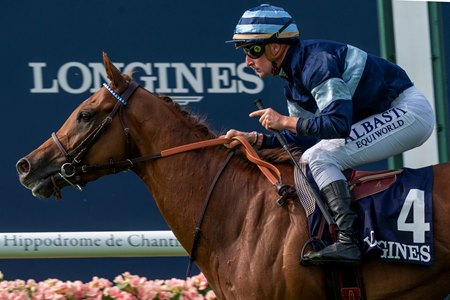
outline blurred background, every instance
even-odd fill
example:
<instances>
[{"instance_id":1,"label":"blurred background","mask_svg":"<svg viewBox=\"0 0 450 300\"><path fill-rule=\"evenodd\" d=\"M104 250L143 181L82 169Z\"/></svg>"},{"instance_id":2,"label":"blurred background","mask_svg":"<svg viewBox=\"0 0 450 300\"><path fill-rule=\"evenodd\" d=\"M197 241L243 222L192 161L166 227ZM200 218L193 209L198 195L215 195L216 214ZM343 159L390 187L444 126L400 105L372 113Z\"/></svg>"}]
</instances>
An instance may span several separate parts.
<instances>
[{"instance_id":1,"label":"blurred background","mask_svg":"<svg viewBox=\"0 0 450 300\"><path fill-rule=\"evenodd\" d=\"M82 193L69 188L63 190L63 200L37 199L19 183L15 169L16 161L34 149L56 131L74 108L104 83L97 70L102 70L101 55L104 50L121 70L135 66L134 78L147 88L171 96L193 112L205 116L211 128L220 133L232 128L263 131L256 119L250 119L247 114L255 109L253 102L258 96L267 105L287 114L282 90L283 82L280 78L258 79L250 69L244 67L244 54L225 42L231 38L235 25L245 10L266 2L242 0L237 1L129 0L45 0L41 1L1 0L0 25L2 71L0 75L2 114L0 121L2 132L0 163L0 189L1 193L0 232L135 231L169 230L143 183L131 172L105 177L88 185ZM371 1L349 0L289 1L269 1L287 10L296 20L302 39L329 39L351 44L373 54L387 57L405 67L418 87L426 92L439 114L437 130L431 141L416 153L365 166L368 170L402 166L415 167L447 161L447 128L448 104L447 93L449 64L445 59L450 55L450 4L415 1ZM0 270L7 279L33 279L89 280L94 276L112 278L125 271L152 279L184 278L188 257L146 257L142 258L0 259ZM203 80L199 81L191 76L202 72Z\"/></svg>"}]
</instances>

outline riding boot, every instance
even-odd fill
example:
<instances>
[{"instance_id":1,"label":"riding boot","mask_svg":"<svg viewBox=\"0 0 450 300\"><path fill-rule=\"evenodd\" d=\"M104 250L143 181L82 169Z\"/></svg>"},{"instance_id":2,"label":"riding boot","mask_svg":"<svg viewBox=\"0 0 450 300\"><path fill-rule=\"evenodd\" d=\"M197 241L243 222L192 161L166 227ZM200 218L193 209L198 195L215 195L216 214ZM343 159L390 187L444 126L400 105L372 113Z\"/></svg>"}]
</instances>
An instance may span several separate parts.
<instances>
[{"instance_id":1,"label":"riding boot","mask_svg":"<svg viewBox=\"0 0 450 300\"><path fill-rule=\"evenodd\" d=\"M321 192L327 203L332 213L337 225L337 239L335 243L315 252L310 252L304 255L302 262L303 265L322 265L332 263L351 266L359 264L361 257L361 253L356 238L356 233L354 226L357 216L355 212L350 208L352 197L346 180L338 180L324 187Z\"/></svg>"}]
</instances>

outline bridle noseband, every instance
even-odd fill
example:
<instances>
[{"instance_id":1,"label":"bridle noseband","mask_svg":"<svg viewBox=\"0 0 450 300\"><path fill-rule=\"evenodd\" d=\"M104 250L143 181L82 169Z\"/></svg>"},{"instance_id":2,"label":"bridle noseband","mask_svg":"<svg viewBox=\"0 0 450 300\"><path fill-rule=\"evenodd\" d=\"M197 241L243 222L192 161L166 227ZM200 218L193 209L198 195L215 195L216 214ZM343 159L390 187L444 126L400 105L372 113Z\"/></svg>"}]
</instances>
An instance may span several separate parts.
<instances>
[{"instance_id":1,"label":"bridle noseband","mask_svg":"<svg viewBox=\"0 0 450 300\"><path fill-rule=\"evenodd\" d=\"M93 130L89 134L80 144L73 149L69 151L65 148L57 136L55 132L52 132L51 137L61 152L66 157L66 162L61 165L59 175L63 179L72 186L79 190L82 190L80 186L71 182L70 179L77 174L79 170L83 171L81 164L83 158L94 143L106 129L116 114L122 115L123 107L128 104L126 103L140 85L134 81L130 81L124 93L120 95L112 88L108 84L104 83L103 86L118 100L113 109L105 119ZM129 150L129 134L122 117L121 116L121 121L124 132L127 137L128 152Z\"/></svg>"}]
</instances>

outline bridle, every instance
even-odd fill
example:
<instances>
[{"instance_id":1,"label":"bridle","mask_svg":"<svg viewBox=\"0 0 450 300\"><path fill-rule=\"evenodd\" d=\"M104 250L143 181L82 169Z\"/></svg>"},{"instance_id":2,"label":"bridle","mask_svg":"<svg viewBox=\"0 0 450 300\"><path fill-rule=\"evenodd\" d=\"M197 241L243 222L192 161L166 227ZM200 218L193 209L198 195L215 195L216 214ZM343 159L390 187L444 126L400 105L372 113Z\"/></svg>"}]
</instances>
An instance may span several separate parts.
<instances>
[{"instance_id":1,"label":"bridle","mask_svg":"<svg viewBox=\"0 0 450 300\"><path fill-rule=\"evenodd\" d=\"M86 174L89 170L110 169L130 169L137 163L165 157L197 149L230 143L232 139L224 138L218 138L197 142L163 150L160 152L135 158L130 158L130 143L129 130L126 126L122 113L123 109L129 99L140 85L135 82L130 81L124 93L120 95L113 90L108 84L102 85L118 100L113 109L105 119L77 146L72 151L67 151L54 131L51 136L53 140L61 152L66 158L66 162L61 165L59 174L67 183L81 191L80 185L71 182L70 179L80 171ZM122 161L112 162L102 165L81 165L82 160L92 145L106 129L113 119L118 114L122 124L122 127L127 138L128 150L128 158ZM277 190L280 197L276 203L283 206L287 199L293 198L296 194L295 188L282 183L280 171L273 165L260 159L257 153L245 138L238 136L233 139L238 140L241 144L241 149L250 161L257 165L261 171ZM201 226L210 200L216 184L235 152L234 150L228 153L227 157L220 167L213 180L204 201L203 207L196 225L188 264L187 277L190 273L192 264L196 258L196 250L199 242ZM51 177L54 187L55 197L61 197L60 190L53 176Z\"/></svg>"},{"instance_id":2,"label":"bridle","mask_svg":"<svg viewBox=\"0 0 450 300\"><path fill-rule=\"evenodd\" d=\"M107 117L93 130L88 135L81 143L72 150L68 151L63 145L54 131L51 135L53 140L63 155L65 156L66 160L61 166L58 174L71 185L81 191L80 186L71 182L70 179L80 172L85 173L92 170L102 170L109 169L114 171L119 170L126 170L132 168L135 164L202 148L226 144L230 143L232 139L219 137L214 139L205 140L163 150L159 152L134 158L130 158L131 146L129 131L123 117L123 107L127 105L127 101L140 86L137 82L130 81L122 96L115 92L113 88L106 84L102 84L118 101ZM82 160L90 148L108 127L115 115L119 115L124 133L126 137L127 143L128 154L125 160L115 162L111 161L106 164L82 165ZM241 149L250 161L257 165L266 178L279 190L283 188L280 171L273 165L260 159L257 153L245 138L238 136L233 138L241 143ZM51 178L55 186L55 190L58 188L55 183L54 178Z\"/></svg>"},{"instance_id":3,"label":"bridle","mask_svg":"<svg viewBox=\"0 0 450 300\"><path fill-rule=\"evenodd\" d=\"M111 123L113 118L118 114L120 118L122 126L127 142L127 151L130 152L130 141L129 130L126 126L123 116L123 107L128 104L126 103L140 85L134 81L130 81L124 93L120 95L114 91L115 90L105 83L103 85L118 101L112 110L95 129L90 132L80 144L73 149L69 151L65 148L57 136L55 132L52 132L51 137L61 152L66 157L66 162L61 165L59 175L64 180L72 186L81 191L81 187L77 184L72 183L71 178L77 174L79 170L85 173L81 164L83 158L92 146ZM56 190L56 186L53 178L52 179Z\"/></svg>"},{"instance_id":4,"label":"bridle","mask_svg":"<svg viewBox=\"0 0 450 300\"><path fill-rule=\"evenodd\" d=\"M198 149L231 143L232 139L225 138L221 137L187 144L167 149L154 153L134 158L130 158L131 146L130 135L123 116L123 109L129 99L140 85L134 81L130 81L124 93L120 95L112 88L106 84L102 84L118 101L107 117L93 130L88 135L81 143L72 150L68 151L63 145L54 131L51 135L53 140L61 152L66 157L66 161L61 165L59 175L71 185L81 191L81 187L71 182L70 179L81 171L82 174L92 170L102 170L109 169L114 171L119 170L128 170L138 163L148 161ZM111 161L105 164L82 165L82 159L91 147L108 127L112 120L117 114L119 115L124 133L127 141L128 158L118 162ZM269 163L260 159L257 153L245 138L239 136L232 138L239 141L241 145L240 149L244 152L248 160L257 165L260 170L270 182L272 185L276 186L280 195L286 193L281 190L286 186L282 183L280 171L276 167ZM56 192L57 187L53 178Z\"/></svg>"}]
</instances>

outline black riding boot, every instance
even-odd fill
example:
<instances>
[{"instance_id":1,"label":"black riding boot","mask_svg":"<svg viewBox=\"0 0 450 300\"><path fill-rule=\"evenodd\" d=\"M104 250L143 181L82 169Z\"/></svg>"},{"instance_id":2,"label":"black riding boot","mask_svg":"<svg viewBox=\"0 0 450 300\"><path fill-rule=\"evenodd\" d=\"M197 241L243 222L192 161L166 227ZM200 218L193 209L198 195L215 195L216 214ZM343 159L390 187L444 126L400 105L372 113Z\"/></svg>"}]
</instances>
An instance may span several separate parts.
<instances>
[{"instance_id":1,"label":"black riding boot","mask_svg":"<svg viewBox=\"0 0 450 300\"><path fill-rule=\"evenodd\" d=\"M323 265L332 263L346 265L358 265L361 259L361 252L356 242L356 233L353 227L357 216L355 212L350 207L352 198L346 180L339 180L331 183L322 189L322 194L327 202L336 222L338 234L336 243L332 244L317 252L310 252L303 256L302 264L307 265Z\"/></svg>"}]
</instances>

